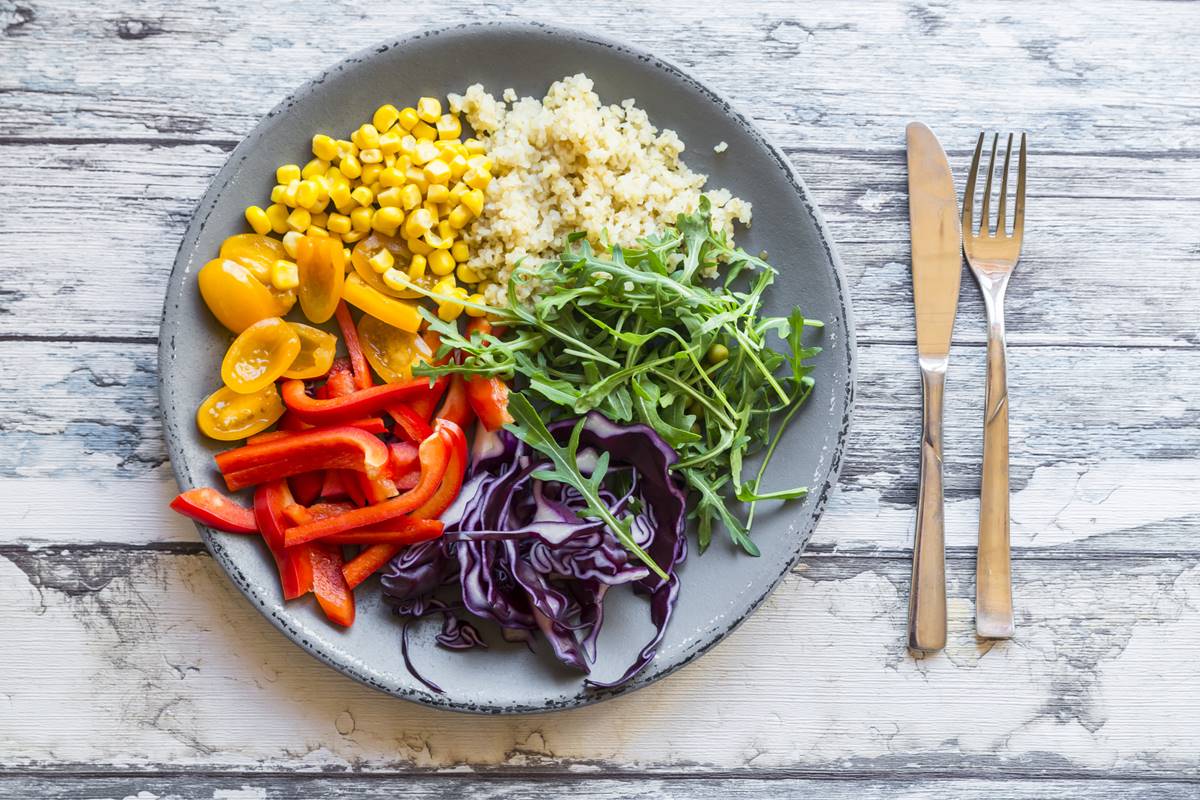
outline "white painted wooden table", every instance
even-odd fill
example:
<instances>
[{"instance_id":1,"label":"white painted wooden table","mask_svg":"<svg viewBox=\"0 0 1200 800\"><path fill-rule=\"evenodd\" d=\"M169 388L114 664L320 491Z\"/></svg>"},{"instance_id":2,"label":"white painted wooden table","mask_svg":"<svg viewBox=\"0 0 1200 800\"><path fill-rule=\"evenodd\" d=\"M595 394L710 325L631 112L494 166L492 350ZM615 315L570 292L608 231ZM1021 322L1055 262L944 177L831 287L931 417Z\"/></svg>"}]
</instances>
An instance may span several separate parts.
<instances>
[{"instance_id":1,"label":"white painted wooden table","mask_svg":"<svg viewBox=\"0 0 1200 800\"><path fill-rule=\"evenodd\" d=\"M1169 3L736 3L525 2L187 4L157 1L0 0L0 365L0 797L362 797L406 791L415 797L965 797L1197 797L1200 773L1200 378L1200 148L1200 7ZM375 693L316 663L268 626L213 565L190 524L165 510L173 489L156 404L156 335L166 276L187 220L211 176L254 122L304 77L371 42L431 24L495 18L542 19L628 39L686 68L734 101L781 143L821 202L846 266L857 314L860 358L857 417L843 479L805 559L756 616L710 655L650 689L593 708L528 718L476 718L426 710ZM1016 640L981 644L972 635L973 561L985 329L978 293L965 278L946 406L951 643L943 654L915 661L903 648L919 420L908 268L903 125L919 117L939 132L961 177L979 126L1012 126L1030 131L1032 149L1026 251L1009 296Z\"/></svg>"}]
</instances>

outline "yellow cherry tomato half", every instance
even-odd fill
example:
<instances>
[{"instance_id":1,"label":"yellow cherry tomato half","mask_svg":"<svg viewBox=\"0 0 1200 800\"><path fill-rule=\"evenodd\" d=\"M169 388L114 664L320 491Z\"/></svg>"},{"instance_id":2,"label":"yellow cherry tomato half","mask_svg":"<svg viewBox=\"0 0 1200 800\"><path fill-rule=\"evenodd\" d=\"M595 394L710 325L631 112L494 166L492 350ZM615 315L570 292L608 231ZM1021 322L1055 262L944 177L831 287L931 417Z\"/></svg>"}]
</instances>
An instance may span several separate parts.
<instances>
[{"instance_id":1,"label":"yellow cherry tomato half","mask_svg":"<svg viewBox=\"0 0 1200 800\"><path fill-rule=\"evenodd\" d=\"M314 323L322 323L331 318L341 297L345 273L345 258L341 242L327 237L304 236L298 243L296 262L298 266L299 280L298 294L301 307L306 317Z\"/></svg>"},{"instance_id":2,"label":"yellow cherry tomato half","mask_svg":"<svg viewBox=\"0 0 1200 800\"><path fill-rule=\"evenodd\" d=\"M221 366L222 379L227 387L239 393L252 394L273 383L291 366L301 349L301 340L297 333L289 324L279 317L269 317L253 324L240 333L228 349Z\"/></svg>"},{"instance_id":3,"label":"yellow cherry tomato half","mask_svg":"<svg viewBox=\"0 0 1200 800\"><path fill-rule=\"evenodd\" d=\"M246 233L228 237L221 245L219 256L243 265L258 279L265 284L269 284L271 269L276 260L290 260L281 241L267 236L254 233Z\"/></svg>"},{"instance_id":4,"label":"yellow cherry tomato half","mask_svg":"<svg viewBox=\"0 0 1200 800\"><path fill-rule=\"evenodd\" d=\"M293 379L307 379L319 377L329 372L336 353L337 337L322 330L302 323L289 323L299 337L300 350L289 368L283 373L283 377Z\"/></svg>"},{"instance_id":5,"label":"yellow cherry tomato half","mask_svg":"<svg viewBox=\"0 0 1200 800\"><path fill-rule=\"evenodd\" d=\"M411 301L390 297L373 289L355 272L346 277L343 289L343 299L361 310L365 313L404 331L415 333L420 329L421 318L416 305Z\"/></svg>"},{"instance_id":6,"label":"yellow cherry tomato half","mask_svg":"<svg viewBox=\"0 0 1200 800\"><path fill-rule=\"evenodd\" d=\"M205 303L220 322L231 331L239 333L259 320L286 314L295 300L289 293L278 295L274 293L241 264L227 259L218 258L208 262L198 273L198 285Z\"/></svg>"},{"instance_id":7,"label":"yellow cherry tomato half","mask_svg":"<svg viewBox=\"0 0 1200 800\"><path fill-rule=\"evenodd\" d=\"M412 378L412 366L419 361L428 361L432 356L431 348L420 336L394 327L365 313L360 319L357 326L359 338L365 355L372 368L387 383L403 382Z\"/></svg>"},{"instance_id":8,"label":"yellow cherry tomato half","mask_svg":"<svg viewBox=\"0 0 1200 800\"><path fill-rule=\"evenodd\" d=\"M246 438L262 431L277 421L282 415L285 409L275 385L270 384L253 394L242 394L223 386L207 398L201 405L197 413L197 423L202 433L211 438L223 441L234 441Z\"/></svg>"}]
</instances>

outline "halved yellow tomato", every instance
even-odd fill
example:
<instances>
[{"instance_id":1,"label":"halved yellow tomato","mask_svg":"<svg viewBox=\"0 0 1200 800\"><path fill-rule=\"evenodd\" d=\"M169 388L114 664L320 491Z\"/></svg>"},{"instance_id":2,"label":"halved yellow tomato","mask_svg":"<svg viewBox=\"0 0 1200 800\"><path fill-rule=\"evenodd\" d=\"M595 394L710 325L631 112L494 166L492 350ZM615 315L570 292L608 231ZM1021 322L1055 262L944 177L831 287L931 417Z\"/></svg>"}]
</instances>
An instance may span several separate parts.
<instances>
[{"instance_id":1,"label":"halved yellow tomato","mask_svg":"<svg viewBox=\"0 0 1200 800\"><path fill-rule=\"evenodd\" d=\"M382 249L387 249L391 254L397 268L403 271L413 257L402 239L372 230L370 234L355 245L351 255L351 260L354 270L369 286L386 295L396 297L416 295L410 292L399 292L388 287L368 262Z\"/></svg>"},{"instance_id":2,"label":"halved yellow tomato","mask_svg":"<svg viewBox=\"0 0 1200 800\"><path fill-rule=\"evenodd\" d=\"M333 335L322 330L305 324L292 322L288 323L298 335L300 343L300 351L288 369L283 373L283 377L294 379L306 379L319 377L326 374L330 370L336 352L337 338Z\"/></svg>"},{"instance_id":3,"label":"halved yellow tomato","mask_svg":"<svg viewBox=\"0 0 1200 800\"><path fill-rule=\"evenodd\" d=\"M396 383L409 380L412 376L412 365L420 361L428 361L433 355L431 348L420 336L394 327L365 313L359 320L357 327L360 342L365 355L372 368L387 383Z\"/></svg>"},{"instance_id":4,"label":"halved yellow tomato","mask_svg":"<svg viewBox=\"0 0 1200 800\"><path fill-rule=\"evenodd\" d=\"M346 277L342 293L344 299L367 314L404 331L415 333L420 329L421 318L416 305L410 301L387 296L373 289L355 272Z\"/></svg>"},{"instance_id":5,"label":"halved yellow tomato","mask_svg":"<svg viewBox=\"0 0 1200 800\"><path fill-rule=\"evenodd\" d=\"M304 236L298 243L296 261L299 273L299 302L306 317L312 322L321 323L331 318L342 295L343 283L345 279L345 258L341 242L327 237Z\"/></svg>"},{"instance_id":6,"label":"halved yellow tomato","mask_svg":"<svg viewBox=\"0 0 1200 800\"><path fill-rule=\"evenodd\" d=\"M219 258L209 261L200 271L197 278L201 295L211 311L224 326L236 333L265 318L285 315L296 300L291 293L276 294L260 281L244 266L228 259Z\"/></svg>"},{"instance_id":7,"label":"halved yellow tomato","mask_svg":"<svg viewBox=\"0 0 1200 800\"><path fill-rule=\"evenodd\" d=\"M264 430L280 418L285 409L275 385L269 384L257 392L250 394L242 394L223 386L207 398L200 406L197 413L197 423L202 433L211 438L223 441L234 441L249 437Z\"/></svg>"},{"instance_id":8,"label":"halved yellow tomato","mask_svg":"<svg viewBox=\"0 0 1200 800\"><path fill-rule=\"evenodd\" d=\"M258 279L265 284L270 285L270 272L275 260L290 260L280 240L256 233L246 233L228 237L221 245L219 256L236 262L244 266Z\"/></svg>"},{"instance_id":9,"label":"halved yellow tomato","mask_svg":"<svg viewBox=\"0 0 1200 800\"><path fill-rule=\"evenodd\" d=\"M221 376L226 386L239 393L251 394L274 382L291 366L301 349L300 337L290 325L279 317L269 317L253 324L240 333L228 349L221 366Z\"/></svg>"}]
</instances>

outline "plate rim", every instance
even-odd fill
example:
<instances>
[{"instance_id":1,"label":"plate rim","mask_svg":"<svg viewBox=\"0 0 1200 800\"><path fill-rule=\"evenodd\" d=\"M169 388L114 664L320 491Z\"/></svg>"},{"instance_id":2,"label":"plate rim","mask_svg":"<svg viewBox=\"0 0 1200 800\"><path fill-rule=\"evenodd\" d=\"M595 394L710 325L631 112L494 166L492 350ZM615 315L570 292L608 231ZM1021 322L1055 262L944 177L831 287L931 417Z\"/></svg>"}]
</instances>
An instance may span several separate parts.
<instances>
[{"instance_id":1,"label":"plate rim","mask_svg":"<svg viewBox=\"0 0 1200 800\"><path fill-rule=\"evenodd\" d=\"M310 94L335 73L414 41L461 32L531 32L610 49L633 57L685 83L711 101L766 149L792 186L818 232L818 238L832 268L845 351L846 384L833 389L842 392L844 408L830 462L807 525L796 531L797 541L783 568L737 619L728 623L710 640L671 665L617 687L596 690L582 687L576 695L534 704L493 705L459 701L421 689L397 689L384 684L325 651L329 645L308 640L285 615L278 614L259 594L211 528L195 522L203 543L236 587L275 627L302 650L342 674L390 696L432 708L474 714L497 715L528 714L585 707L644 688L687 666L728 638L774 592L785 575L795 567L821 519L831 493L839 481L855 409L857 373L857 347L852 305L844 270L829 229L804 180L778 146L752 121L723 96L673 63L639 47L599 35L533 21L498 20L469 22L424 29L373 44L344 57L291 90L242 137L212 178L193 211L173 261L160 317L158 351L159 408L171 469L182 491L195 487L176 426L172 419L168 382L163 379L164 367L173 361L174 339L164 335L172 302L184 280L184 268L223 191L268 123Z\"/></svg>"}]
</instances>

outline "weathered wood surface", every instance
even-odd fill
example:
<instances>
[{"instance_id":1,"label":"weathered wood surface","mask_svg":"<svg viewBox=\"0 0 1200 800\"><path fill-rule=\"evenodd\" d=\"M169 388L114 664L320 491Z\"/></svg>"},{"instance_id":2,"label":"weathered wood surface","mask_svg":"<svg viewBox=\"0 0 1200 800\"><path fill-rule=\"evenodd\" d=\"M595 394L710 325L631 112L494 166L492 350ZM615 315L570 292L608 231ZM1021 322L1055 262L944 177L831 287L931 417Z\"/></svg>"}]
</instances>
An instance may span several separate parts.
<instances>
[{"instance_id":1,"label":"weathered wood surface","mask_svg":"<svg viewBox=\"0 0 1200 800\"><path fill-rule=\"evenodd\" d=\"M0 361L7 377L0 410L0 797L327 798L403 792L414 797L1050 797L1177 798L1200 794L1200 356L1200 226L1200 59L1200 6L1182 3L798 3L786 0L726 4L719 15L696 3L445 2L436 7L348 2L258 4L254 10L216 2L0 0L0 209ZM229 151L263 113L311 73L371 43L433 24L518 18L547 20L633 41L682 66L730 98L783 146L819 200L847 268L861 341L857 416L842 480L802 564L748 623L702 661L637 694L585 710L517 719L478 719L432 712L374 694L305 657L244 602L203 551L192 527L163 509L173 490L156 409L155 337L167 273L193 207ZM1009 297L1017 641L986 647L971 636L972 552L981 418L983 313L976 291L965 282L946 408L952 642L944 654L914 661L902 648L919 415L912 342L902 130L912 117L929 121L944 141L961 180L979 126L1025 128L1033 144L1027 246Z\"/></svg>"}]
</instances>

